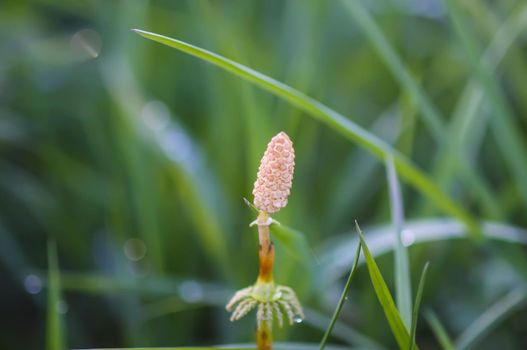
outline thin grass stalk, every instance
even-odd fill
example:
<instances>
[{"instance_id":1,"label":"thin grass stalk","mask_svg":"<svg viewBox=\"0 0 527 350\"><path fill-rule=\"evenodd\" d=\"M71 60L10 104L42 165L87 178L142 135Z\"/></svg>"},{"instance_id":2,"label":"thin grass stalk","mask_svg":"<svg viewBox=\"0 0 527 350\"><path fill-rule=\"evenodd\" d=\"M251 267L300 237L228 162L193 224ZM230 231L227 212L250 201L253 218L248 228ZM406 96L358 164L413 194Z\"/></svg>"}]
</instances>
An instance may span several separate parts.
<instances>
[{"instance_id":1,"label":"thin grass stalk","mask_svg":"<svg viewBox=\"0 0 527 350\"><path fill-rule=\"evenodd\" d=\"M387 180L389 188L389 193L391 210L392 222L395 238L394 259L394 263L396 286L396 297L397 307L401 315L403 322L409 331L412 320L412 310L411 301L412 299L409 262L408 253L406 247L403 243L402 234L404 226L404 206L401 191L392 157L387 157L386 162L386 166Z\"/></svg>"},{"instance_id":2,"label":"thin grass stalk","mask_svg":"<svg viewBox=\"0 0 527 350\"><path fill-rule=\"evenodd\" d=\"M357 242L357 248L355 254L355 259L351 269L345 286L333 315L321 341L319 350L324 350L324 349L329 338L336 323L345 301L347 300L347 296L351 287L351 283L355 274L358 265L358 261L360 256L361 246L361 242Z\"/></svg>"}]
</instances>

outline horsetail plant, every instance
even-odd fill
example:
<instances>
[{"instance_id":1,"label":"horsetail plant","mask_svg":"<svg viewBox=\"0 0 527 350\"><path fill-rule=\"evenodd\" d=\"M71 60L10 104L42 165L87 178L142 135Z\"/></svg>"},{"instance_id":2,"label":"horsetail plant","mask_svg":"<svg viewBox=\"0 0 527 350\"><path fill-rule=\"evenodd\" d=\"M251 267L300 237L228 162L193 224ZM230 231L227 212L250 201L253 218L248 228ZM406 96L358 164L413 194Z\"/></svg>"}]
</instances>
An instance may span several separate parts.
<instances>
[{"instance_id":1,"label":"horsetail plant","mask_svg":"<svg viewBox=\"0 0 527 350\"><path fill-rule=\"evenodd\" d=\"M259 237L259 273L255 284L237 291L226 306L227 311L232 312L231 321L239 320L253 309L257 309L256 317L257 321L256 334L257 350L272 350L272 327L273 317L277 320L279 327L283 326L285 314L290 325L302 320L304 316L300 302L292 288L276 284L273 278L274 252L274 245L270 238L269 226L276 222L269 216L286 206L291 188L294 169L294 151L292 142L286 133L280 132L271 139L261 161L253 191L254 199L253 203L259 212L257 219L249 226L257 226Z\"/></svg>"}]
</instances>

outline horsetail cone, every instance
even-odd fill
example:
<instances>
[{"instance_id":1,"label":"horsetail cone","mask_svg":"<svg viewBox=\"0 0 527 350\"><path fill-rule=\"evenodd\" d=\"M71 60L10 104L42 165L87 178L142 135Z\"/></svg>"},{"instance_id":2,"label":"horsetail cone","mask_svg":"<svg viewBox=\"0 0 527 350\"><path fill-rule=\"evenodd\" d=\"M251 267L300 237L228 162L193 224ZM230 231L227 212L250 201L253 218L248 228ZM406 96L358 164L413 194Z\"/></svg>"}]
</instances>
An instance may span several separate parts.
<instances>
[{"instance_id":1,"label":"horsetail cone","mask_svg":"<svg viewBox=\"0 0 527 350\"><path fill-rule=\"evenodd\" d=\"M291 189L294 170L294 160L295 156L292 142L285 132L280 132L272 138L268 145L260 164L253 191L255 207L264 212L271 214L276 212L287 205L288 198Z\"/></svg>"}]
</instances>

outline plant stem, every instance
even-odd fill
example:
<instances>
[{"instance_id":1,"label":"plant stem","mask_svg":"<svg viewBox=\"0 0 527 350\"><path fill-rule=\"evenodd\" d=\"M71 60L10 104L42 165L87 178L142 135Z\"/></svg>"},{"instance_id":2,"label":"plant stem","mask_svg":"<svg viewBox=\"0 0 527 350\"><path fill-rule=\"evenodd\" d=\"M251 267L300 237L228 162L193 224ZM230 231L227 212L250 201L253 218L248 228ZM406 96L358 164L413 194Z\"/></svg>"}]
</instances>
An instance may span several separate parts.
<instances>
[{"instance_id":1,"label":"plant stem","mask_svg":"<svg viewBox=\"0 0 527 350\"><path fill-rule=\"evenodd\" d=\"M257 349L260 350L272 350L272 335L271 328L267 321L263 321L257 329L256 336L256 341Z\"/></svg>"},{"instance_id":2,"label":"plant stem","mask_svg":"<svg viewBox=\"0 0 527 350\"><path fill-rule=\"evenodd\" d=\"M259 238L259 273L257 282L269 283L273 283L273 274L272 276L274 261L274 245L270 238L270 233L269 226L271 221L268 212L261 211L256 221L257 222ZM272 350L272 337L271 326L272 320L265 320L259 323L256 333L256 344L258 350Z\"/></svg>"},{"instance_id":3,"label":"plant stem","mask_svg":"<svg viewBox=\"0 0 527 350\"><path fill-rule=\"evenodd\" d=\"M259 236L259 270L258 281L265 282L272 282L273 278L272 271L273 273L274 255L275 255L274 246L273 242L270 240L269 223L269 217L268 213L261 211L257 219L258 230Z\"/></svg>"}]
</instances>

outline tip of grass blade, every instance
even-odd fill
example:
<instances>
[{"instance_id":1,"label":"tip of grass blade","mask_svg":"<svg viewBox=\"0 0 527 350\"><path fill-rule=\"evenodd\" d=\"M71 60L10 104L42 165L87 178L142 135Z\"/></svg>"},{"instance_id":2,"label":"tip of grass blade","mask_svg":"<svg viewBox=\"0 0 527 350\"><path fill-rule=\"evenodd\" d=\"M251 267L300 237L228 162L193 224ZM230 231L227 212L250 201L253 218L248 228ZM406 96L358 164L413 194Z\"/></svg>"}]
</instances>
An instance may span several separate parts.
<instances>
[{"instance_id":1,"label":"tip of grass blade","mask_svg":"<svg viewBox=\"0 0 527 350\"><path fill-rule=\"evenodd\" d=\"M154 33L150 32L140 29L135 28L131 28L131 31L138 34L143 37L148 38L150 36L156 35Z\"/></svg>"},{"instance_id":2,"label":"tip of grass blade","mask_svg":"<svg viewBox=\"0 0 527 350\"><path fill-rule=\"evenodd\" d=\"M259 211L247 198L243 197L243 199L244 203L256 213L259 213Z\"/></svg>"},{"instance_id":3,"label":"tip of grass blade","mask_svg":"<svg viewBox=\"0 0 527 350\"><path fill-rule=\"evenodd\" d=\"M355 218L354 222L355 220L355 222L356 229L358 233L362 238L362 232L360 228L357 220Z\"/></svg>"}]
</instances>

